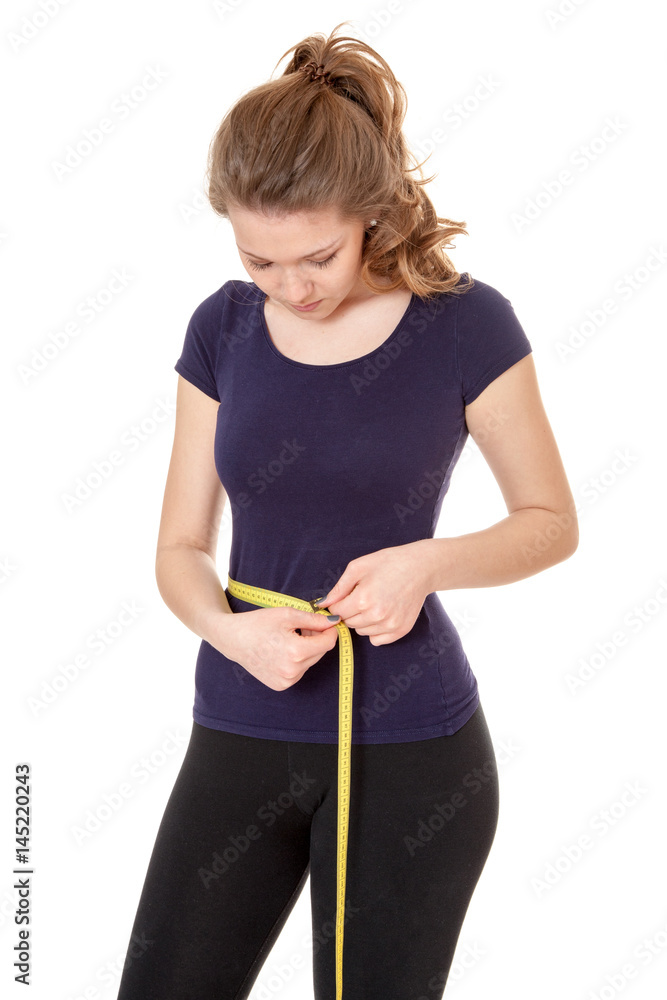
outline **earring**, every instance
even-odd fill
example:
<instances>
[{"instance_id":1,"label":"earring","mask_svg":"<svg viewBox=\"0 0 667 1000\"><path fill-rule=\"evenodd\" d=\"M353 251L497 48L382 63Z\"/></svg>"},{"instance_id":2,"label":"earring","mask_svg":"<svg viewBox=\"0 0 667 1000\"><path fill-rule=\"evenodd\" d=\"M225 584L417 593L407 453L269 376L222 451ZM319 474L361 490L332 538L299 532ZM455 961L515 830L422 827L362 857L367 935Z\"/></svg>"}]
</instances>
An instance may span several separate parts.
<instances>
[{"instance_id":1,"label":"earring","mask_svg":"<svg viewBox=\"0 0 667 1000\"><path fill-rule=\"evenodd\" d=\"M377 224L377 220L375 219L371 219L373 220L370 220L369 226L372 227L376 225Z\"/></svg>"}]
</instances>

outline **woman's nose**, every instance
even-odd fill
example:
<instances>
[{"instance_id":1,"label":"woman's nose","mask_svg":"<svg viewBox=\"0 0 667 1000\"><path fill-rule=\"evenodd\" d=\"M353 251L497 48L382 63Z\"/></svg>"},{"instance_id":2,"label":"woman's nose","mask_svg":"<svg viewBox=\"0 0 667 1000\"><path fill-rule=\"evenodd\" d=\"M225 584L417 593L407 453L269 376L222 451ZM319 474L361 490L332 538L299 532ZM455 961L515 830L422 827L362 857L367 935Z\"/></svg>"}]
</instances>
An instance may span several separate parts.
<instances>
[{"instance_id":1,"label":"woman's nose","mask_svg":"<svg viewBox=\"0 0 667 1000\"><path fill-rule=\"evenodd\" d=\"M282 290L285 299L291 303L298 305L308 300L312 290L312 282L302 274L294 272L284 274L282 284Z\"/></svg>"}]
</instances>

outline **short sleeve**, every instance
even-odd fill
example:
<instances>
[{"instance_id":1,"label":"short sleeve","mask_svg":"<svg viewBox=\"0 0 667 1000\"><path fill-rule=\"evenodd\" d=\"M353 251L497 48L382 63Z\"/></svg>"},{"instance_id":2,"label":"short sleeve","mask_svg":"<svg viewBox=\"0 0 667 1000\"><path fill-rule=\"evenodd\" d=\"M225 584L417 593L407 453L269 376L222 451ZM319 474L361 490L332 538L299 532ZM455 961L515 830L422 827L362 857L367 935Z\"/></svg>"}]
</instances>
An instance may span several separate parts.
<instances>
[{"instance_id":1,"label":"short sleeve","mask_svg":"<svg viewBox=\"0 0 667 1000\"><path fill-rule=\"evenodd\" d=\"M495 288L475 278L472 288L460 296L456 329L457 361L462 395L465 405L471 403L493 380L532 351L532 347L524 330L515 313L510 301Z\"/></svg>"},{"instance_id":2,"label":"short sleeve","mask_svg":"<svg viewBox=\"0 0 667 1000\"><path fill-rule=\"evenodd\" d=\"M221 340L221 288L197 306L189 321L185 335L181 354L174 366L175 370L187 380L216 401L221 402L216 381L216 369Z\"/></svg>"}]
</instances>

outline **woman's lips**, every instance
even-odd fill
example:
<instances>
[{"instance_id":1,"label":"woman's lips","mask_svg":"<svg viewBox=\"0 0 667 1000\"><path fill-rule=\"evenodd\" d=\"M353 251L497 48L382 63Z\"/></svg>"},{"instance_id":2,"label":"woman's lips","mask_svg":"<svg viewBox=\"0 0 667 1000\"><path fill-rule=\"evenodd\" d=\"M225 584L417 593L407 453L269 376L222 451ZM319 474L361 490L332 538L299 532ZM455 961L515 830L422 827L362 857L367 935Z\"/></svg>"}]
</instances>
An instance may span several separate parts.
<instances>
[{"instance_id":1,"label":"woman's lips","mask_svg":"<svg viewBox=\"0 0 667 1000\"><path fill-rule=\"evenodd\" d=\"M304 306L293 305L293 307L299 311L310 311L317 307L321 303L322 299L308 305Z\"/></svg>"}]
</instances>

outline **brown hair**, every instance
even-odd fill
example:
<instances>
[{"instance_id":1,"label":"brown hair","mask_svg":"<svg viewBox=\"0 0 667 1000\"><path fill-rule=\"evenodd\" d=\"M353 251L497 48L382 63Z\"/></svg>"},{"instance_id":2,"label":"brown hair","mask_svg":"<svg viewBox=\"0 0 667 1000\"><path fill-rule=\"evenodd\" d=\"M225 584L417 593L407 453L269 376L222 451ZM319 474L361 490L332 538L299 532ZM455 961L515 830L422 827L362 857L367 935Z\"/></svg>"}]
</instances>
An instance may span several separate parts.
<instances>
[{"instance_id":1,"label":"brown hair","mask_svg":"<svg viewBox=\"0 0 667 1000\"><path fill-rule=\"evenodd\" d=\"M336 35L343 22L328 37L312 34L285 52L276 65L292 55L282 75L248 91L226 114L210 143L206 173L209 201L216 214L228 218L227 207L236 205L252 211L281 214L333 207L346 219L377 220L377 224L367 230L362 253L361 278L371 290L381 293L405 286L424 299L441 292L466 292L473 283L459 284L461 278L443 248L452 235L466 232L465 223L439 217L423 186L434 178L422 178L420 165L409 150L401 130L407 105L406 93L385 60L365 42L352 37Z\"/></svg>"}]
</instances>

